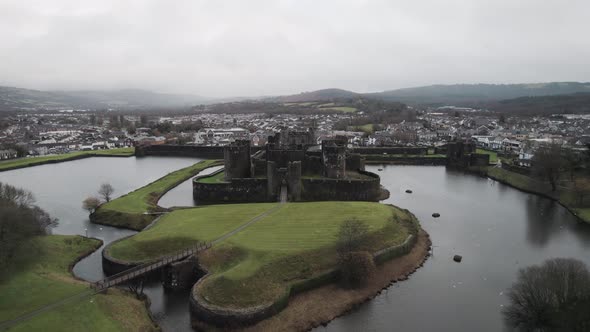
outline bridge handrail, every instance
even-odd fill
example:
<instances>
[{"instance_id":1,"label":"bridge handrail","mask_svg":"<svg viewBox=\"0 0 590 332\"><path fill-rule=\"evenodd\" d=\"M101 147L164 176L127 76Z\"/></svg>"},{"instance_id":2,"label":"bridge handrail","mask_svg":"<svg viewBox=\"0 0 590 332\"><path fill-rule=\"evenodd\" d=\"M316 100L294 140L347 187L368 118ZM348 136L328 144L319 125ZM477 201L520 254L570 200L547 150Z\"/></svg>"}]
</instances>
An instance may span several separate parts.
<instances>
[{"instance_id":1,"label":"bridge handrail","mask_svg":"<svg viewBox=\"0 0 590 332\"><path fill-rule=\"evenodd\" d=\"M111 286L130 279L153 270L167 264L181 259L211 247L211 243L205 242L197 242L197 244L174 253L145 263L120 272L116 274L107 277L92 284L93 288L107 288Z\"/></svg>"}]
</instances>

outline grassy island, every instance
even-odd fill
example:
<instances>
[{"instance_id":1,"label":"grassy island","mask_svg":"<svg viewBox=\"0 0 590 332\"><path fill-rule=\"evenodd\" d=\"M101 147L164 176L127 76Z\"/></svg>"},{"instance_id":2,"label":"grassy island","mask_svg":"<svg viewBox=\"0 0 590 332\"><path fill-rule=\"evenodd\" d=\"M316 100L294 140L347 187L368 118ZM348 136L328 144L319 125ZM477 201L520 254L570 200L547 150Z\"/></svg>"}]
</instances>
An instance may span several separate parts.
<instances>
[{"instance_id":1,"label":"grassy island","mask_svg":"<svg viewBox=\"0 0 590 332\"><path fill-rule=\"evenodd\" d=\"M102 205L91 215L91 220L94 222L111 226L122 227L138 230L142 229L155 219L156 216L147 213L157 212L162 210L156 205L161 196L174 187L196 175L203 170L209 167L221 165L222 161L212 160L206 160L170 173L159 179L145 186Z\"/></svg>"},{"instance_id":2,"label":"grassy island","mask_svg":"<svg viewBox=\"0 0 590 332\"><path fill-rule=\"evenodd\" d=\"M367 202L311 202L307 203L275 203L212 205L188 209L176 210L164 216L152 227L132 237L112 244L108 249L108 254L114 258L132 262L151 260L199 241L212 241L228 234L232 235L215 244L210 250L200 254L200 262L210 273L194 290L211 305L237 309L263 305L286 299L292 287L307 288L334 270L337 264L337 255L335 247L340 226L345 219L356 218L363 221L370 227L361 248L372 253L379 250L402 244L418 228L415 219L411 214L389 205ZM234 230L262 214L262 218L233 234Z\"/></svg>"},{"instance_id":3,"label":"grassy island","mask_svg":"<svg viewBox=\"0 0 590 332\"><path fill-rule=\"evenodd\" d=\"M49 235L34 238L22 244L15 255L17 259L5 270L0 273L0 322L11 320L42 307L88 290L88 283L75 279L69 270L77 259L97 249L102 244L98 240L74 236ZM119 290L113 289L106 295L94 295L71 301L11 326L9 331L127 331L140 330L149 331L155 329L142 302Z\"/></svg>"},{"instance_id":4,"label":"grassy island","mask_svg":"<svg viewBox=\"0 0 590 332\"><path fill-rule=\"evenodd\" d=\"M0 171L4 171L46 164L63 162L81 159L91 157L129 157L134 155L134 150L133 146L128 148L121 148L105 150L79 151L56 155L52 155L37 157L19 158L0 162Z\"/></svg>"}]
</instances>

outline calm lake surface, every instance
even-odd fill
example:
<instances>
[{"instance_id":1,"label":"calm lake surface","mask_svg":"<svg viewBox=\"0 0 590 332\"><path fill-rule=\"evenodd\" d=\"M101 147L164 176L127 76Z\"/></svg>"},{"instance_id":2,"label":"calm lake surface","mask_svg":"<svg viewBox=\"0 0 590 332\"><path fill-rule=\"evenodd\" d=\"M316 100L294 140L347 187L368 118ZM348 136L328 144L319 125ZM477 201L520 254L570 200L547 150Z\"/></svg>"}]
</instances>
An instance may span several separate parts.
<instances>
[{"instance_id":1,"label":"calm lake surface","mask_svg":"<svg viewBox=\"0 0 590 332\"><path fill-rule=\"evenodd\" d=\"M590 227L579 223L564 208L549 200L521 192L491 180L447 170L443 167L415 166L371 166L366 169L382 176L382 183L392 194L386 202L408 209L418 217L424 229L430 233L434 247L434 256L407 281L396 284L354 312L334 321L316 331L504 331L501 315L502 306L508 304L504 292L515 280L518 269L554 257L574 257L590 263ZM81 200L95 193L101 183L108 182L115 186L117 196L138 188L174 170L193 164L200 160L192 158L155 157L132 158L94 158L9 171L0 173L0 181L31 190L36 196L38 205L60 220L54 234L85 234L102 239L107 243L135 232L90 224L87 212L81 209ZM165 331L190 331L188 308L188 292L175 293L165 292L159 284L153 283L145 289L152 302L151 311ZM103 277L99 250L76 265L74 273L90 282ZM162 206L178 206L193 205L191 182L187 181L164 196L161 201ZM453 254L463 255L463 262L459 264L452 261ZM442 216L436 219L430 216L436 211ZM405 189L412 189L414 194L406 194Z\"/></svg>"},{"instance_id":2,"label":"calm lake surface","mask_svg":"<svg viewBox=\"0 0 590 332\"><path fill-rule=\"evenodd\" d=\"M538 264L549 258L558 257L573 257L590 264L590 226L580 223L564 208L549 200L521 192L492 180L447 170L443 167L415 166L373 166L366 169L380 175L384 186L391 191L391 197L386 202L408 209L418 217L422 226L431 236L435 254L407 281L398 283L354 312L332 322L318 331L506 331L501 316L501 311L508 301L505 292L516 279L518 269L533 264ZM453 254L463 255L462 263L452 262ZM431 216L435 212L441 213L441 217L436 219ZM405 194L406 189L412 189L414 194Z\"/></svg>"}]
</instances>

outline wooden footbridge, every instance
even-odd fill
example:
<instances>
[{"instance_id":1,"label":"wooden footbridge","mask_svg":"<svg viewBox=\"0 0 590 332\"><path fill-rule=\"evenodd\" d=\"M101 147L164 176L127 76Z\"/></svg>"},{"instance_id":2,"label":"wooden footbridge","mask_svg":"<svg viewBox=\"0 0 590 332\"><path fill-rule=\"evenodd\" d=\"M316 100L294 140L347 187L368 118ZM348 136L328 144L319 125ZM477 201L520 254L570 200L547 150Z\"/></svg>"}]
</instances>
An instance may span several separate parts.
<instances>
[{"instance_id":1,"label":"wooden footbridge","mask_svg":"<svg viewBox=\"0 0 590 332\"><path fill-rule=\"evenodd\" d=\"M210 243L203 242L173 254L164 257L156 261L152 261L126 270L108 277L104 279L91 284L91 287L97 292L99 292L122 283L144 275L161 268L167 265L184 259L190 256L211 248L212 244Z\"/></svg>"}]
</instances>

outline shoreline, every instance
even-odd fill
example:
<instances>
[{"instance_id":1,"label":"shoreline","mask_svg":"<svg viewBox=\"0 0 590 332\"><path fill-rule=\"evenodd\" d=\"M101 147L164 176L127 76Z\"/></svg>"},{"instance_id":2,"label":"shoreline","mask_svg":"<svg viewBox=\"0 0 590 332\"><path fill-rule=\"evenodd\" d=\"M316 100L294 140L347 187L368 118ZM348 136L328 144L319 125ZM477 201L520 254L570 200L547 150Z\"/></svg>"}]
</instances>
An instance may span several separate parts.
<instances>
[{"instance_id":1,"label":"shoreline","mask_svg":"<svg viewBox=\"0 0 590 332\"><path fill-rule=\"evenodd\" d=\"M485 174L485 178L486 177L493 180L525 193L537 195L544 198L549 199L557 203L566 209L570 213L574 216L582 223L586 224L590 224L590 220L586 220L577 213L574 208L570 207L564 203L558 198L556 198L548 194L519 187L512 184L508 181L501 179L490 174L486 170ZM478 173L470 171L471 174L482 175Z\"/></svg>"},{"instance_id":2,"label":"shoreline","mask_svg":"<svg viewBox=\"0 0 590 332\"><path fill-rule=\"evenodd\" d=\"M111 154L102 154L90 153L88 154L84 154L68 157L61 159L54 159L41 161L37 162L33 162L29 164L9 166L8 167L0 168L0 172L9 171L19 169L32 167L45 165L50 164L54 164L72 161L84 159L94 157L104 157L123 158L127 158L135 156L134 154L127 155L119 154L121 155Z\"/></svg>"},{"instance_id":3,"label":"shoreline","mask_svg":"<svg viewBox=\"0 0 590 332\"><path fill-rule=\"evenodd\" d=\"M99 241L99 245L95 248L87 251L80 255L70 264L68 268L71 276L76 280L87 284L90 286L92 282L79 277L74 273L73 269L77 263L86 258L97 251L98 251L104 244L105 249L109 244L105 245L103 240L93 237L85 237L79 234L78 236ZM150 309L151 305L151 301L147 295L142 298L137 298L137 300L141 302L145 308L146 312L155 331L160 331L161 329L158 323L152 313ZM124 289L118 287L118 290L130 297L134 297L134 294ZM108 295L109 291L107 290L97 294ZM104 247L103 250L104 253Z\"/></svg>"},{"instance_id":4,"label":"shoreline","mask_svg":"<svg viewBox=\"0 0 590 332\"><path fill-rule=\"evenodd\" d=\"M280 312L251 326L237 329L227 328L219 328L195 319L191 323L194 330L199 331L258 331L262 330L283 331L307 331L319 326L324 326L333 320L354 310L361 305L373 299L396 282L407 280L411 274L421 267L430 255L431 241L429 236L424 230L420 229L417 243L408 254L388 261L378 266L373 277L369 280L368 285L361 289L344 289L333 283L298 294L290 298L287 307Z\"/></svg>"}]
</instances>

